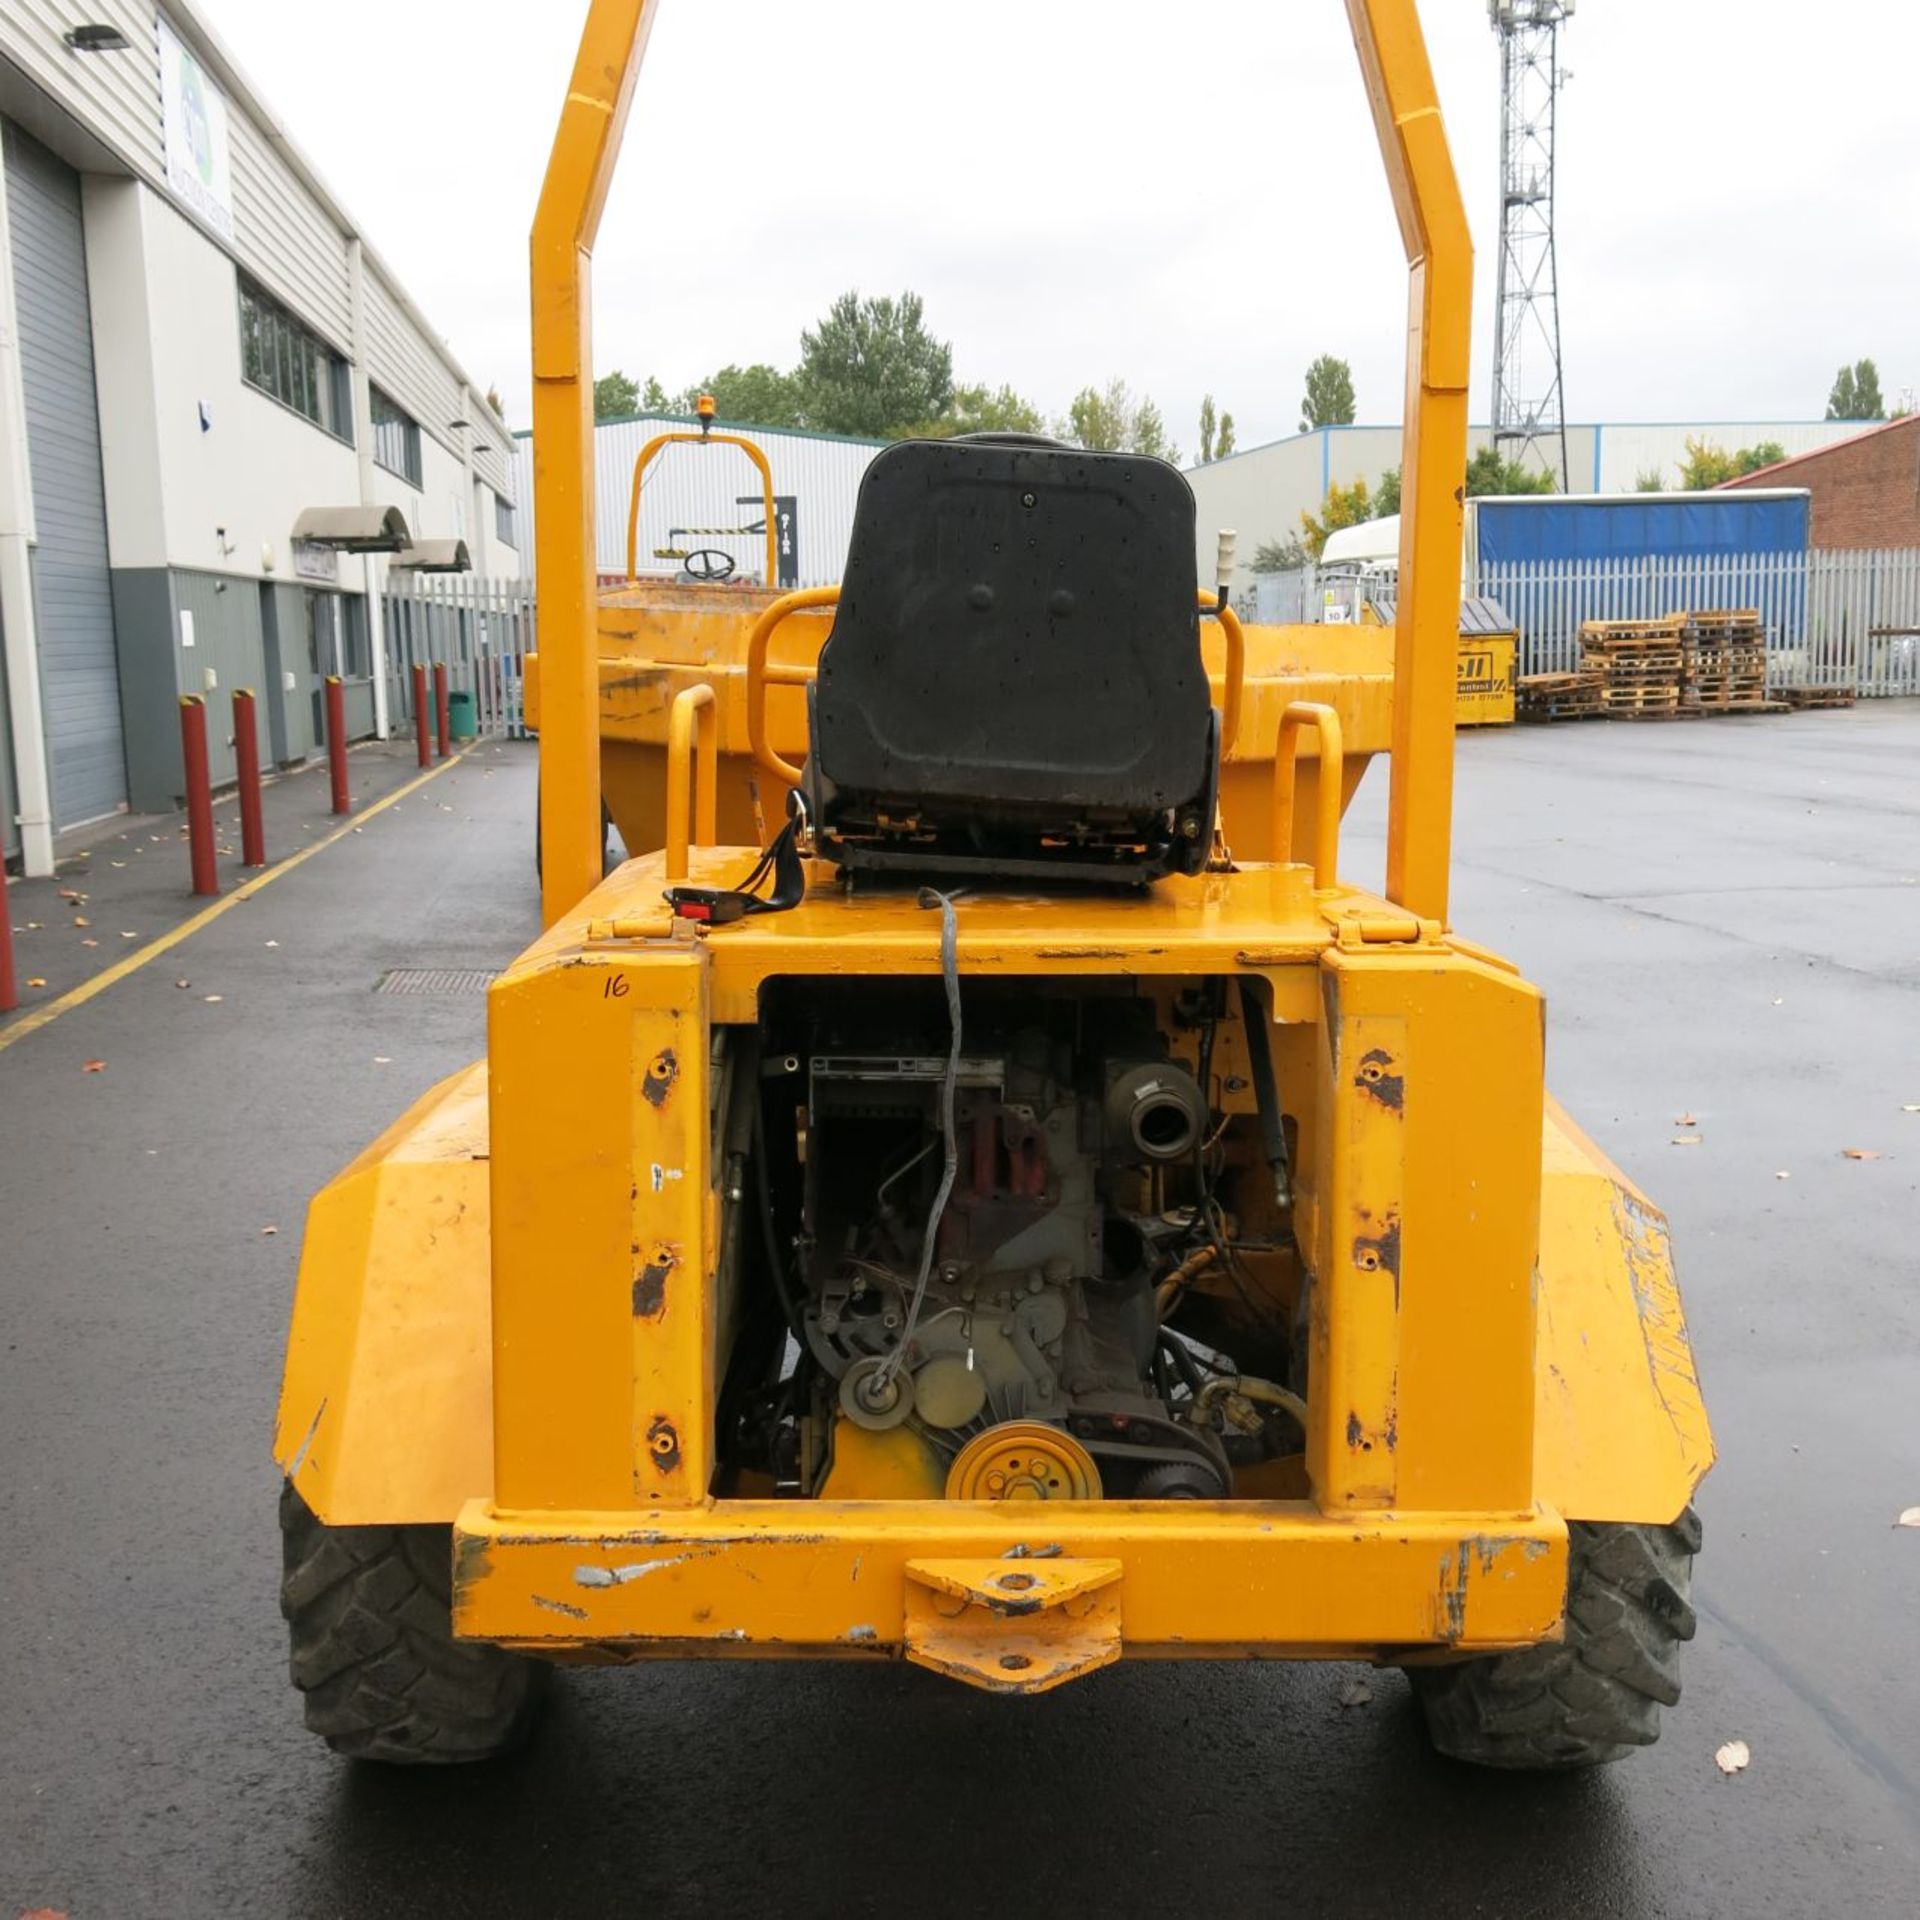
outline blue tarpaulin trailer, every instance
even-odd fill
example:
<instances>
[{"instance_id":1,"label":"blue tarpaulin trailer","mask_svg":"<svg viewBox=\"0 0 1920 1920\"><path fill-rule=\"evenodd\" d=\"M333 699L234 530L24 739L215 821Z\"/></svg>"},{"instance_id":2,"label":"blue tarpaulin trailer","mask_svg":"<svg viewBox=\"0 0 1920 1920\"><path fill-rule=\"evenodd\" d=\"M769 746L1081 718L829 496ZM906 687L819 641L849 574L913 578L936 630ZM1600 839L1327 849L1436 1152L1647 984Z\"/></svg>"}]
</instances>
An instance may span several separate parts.
<instances>
[{"instance_id":1,"label":"blue tarpaulin trailer","mask_svg":"<svg viewBox=\"0 0 1920 1920\"><path fill-rule=\"evenodd\" d=\"M1810 494L1804 489L1745 489L1737 491L1599 496L1487 496L1468 502L1467 531L1469 577L1479 568L1541 562L1636 559L1645 557L1802 554L1810 540Z\"/></svg>"}]
</instances>

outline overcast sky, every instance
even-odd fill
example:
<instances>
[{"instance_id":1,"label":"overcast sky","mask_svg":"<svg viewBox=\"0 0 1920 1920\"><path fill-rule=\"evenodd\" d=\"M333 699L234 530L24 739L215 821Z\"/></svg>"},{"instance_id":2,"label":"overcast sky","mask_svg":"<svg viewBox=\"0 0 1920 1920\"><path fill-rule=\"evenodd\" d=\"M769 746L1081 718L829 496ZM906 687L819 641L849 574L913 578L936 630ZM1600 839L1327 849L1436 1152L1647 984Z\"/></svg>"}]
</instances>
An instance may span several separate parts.
<instances>
[{"instance_id":1,"label":"overcast sky","mask_svg":"<svg viewBox=\"0 0 1920 1920\"><path fill-rule=\"evenodd\" d=\"M1295 431L1305 364L1323 350L1352 361L1362 422L1398 419L1405 271L1339 0L948 0L663 0L596 257L596 361L678 387L729 361L793 364L800 333L842 289L919 290L963 380L1011 384L1056 415L1079 387L1117 374L1156 398L1189 455L1203 391L1235 414L1242 446ZM1560 237L1568 414L1577 420L1818 419L1840 362L1874 355L1889 398L1920 382L1920 11L1911 0L1586 0L1563 38ZM320 15L273 0L199 0L218 32L482 386L497 384L515 427L528 418L526 235L585 0L328 0ZM1483 0L1427 0L1422 11L1479 249L1474 418L1488 406L1499 68Z\"/></svg>"}]
</instances>

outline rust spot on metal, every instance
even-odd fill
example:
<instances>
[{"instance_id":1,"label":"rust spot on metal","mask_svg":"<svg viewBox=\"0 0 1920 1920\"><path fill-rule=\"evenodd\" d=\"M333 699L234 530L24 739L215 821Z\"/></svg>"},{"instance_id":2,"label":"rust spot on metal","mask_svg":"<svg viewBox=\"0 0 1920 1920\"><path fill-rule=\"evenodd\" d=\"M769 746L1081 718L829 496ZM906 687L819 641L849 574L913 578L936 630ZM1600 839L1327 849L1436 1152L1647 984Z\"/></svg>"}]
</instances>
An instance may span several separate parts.
<instances>
[{"instance_id":1,"label":"rust spot on metal","mask_svg":"<svg viewBox=\"0 0 1920 1920\"><path fill-rule=\"evenodd\" d=\"M679 1065L675 1051L670 1046L657 1053L649 1064L643 1078L641 1090L644 1098L657 1109L664 1107L679 1073Z\"/></svg>"},{"instance_id":2,"label":"rust spot on metal","mask_svg":"<svg viewBox=\"0 0 1920 1920\"><path fill-rule=\"evenodd\" d=\"M1404 1077L1396 1071L1392 1055L1387 1050L1376 1047L1368 1051L1362 1058L1353 1083L1357 1089L1391 1112L1402 1115L1404 1108Z\"/></svg>"},{"instance_id":3,"label":"rust spot on metal","mask_svg":"<svg viewBox=\"0 0 1920 1920\"><path fill-rule=\"evenodd\" d=\"M1355 1448L1362 1445L1364 1437L1364 1426L1357 1412L1349 1412L1346 1430L1346 1443L1349 1448Z\"/></svg>"},{"instance_id":4,"label":"rust spot on metal","mask_svg":"<svg viewBox=\"0 0 1920 1920\"><path fill-rule=\"evenodd\" d=\"M661 1245L653 1249L632 1287L632 1309L635 1317L652 1320L661 1319L665 1310L668 1279L681 1260L678 1251L673 1246Z\"/></svg>"},{"instance_id":5,"label":"rust spot on metal","mask_svg":"<svg viewBox=\"0 0 1920 1920\"><path fill-rule=\"evenodd\" d=\"M646 1440L649 1454L656 1468L664 1475L677 1471L681 1463L681 1445L677 1430L665 1415L655 1415L647 1429Z\"/></svg>"},{"instance_id":6,"label":"rust spot on metal","mask_svg":"<svg viewBox=\"0 0 1920 1920\"><path fill-rule=\"evenodd\" d=\"M541 1608L576 1620L585 1621L590 1617L586 1609L538 1594L529 1594L530 1603Z\"/></svg>"},{"instance_id":7,"label":"rust spot on metal","mask_svg":"<svg viewBox=\"0 0 1920 1920\"><path fill-rule=\"evenodd\" d=\"M1364 1273L1386 1271L1393 1280L1396 1309L1399 1303L1400 1288L1401 1231L1398 1216L1389 1214L1378 1236L1357 1235L1352 1244L1352 1255L1355 1266Z\"/></svg>"}]
</instances>

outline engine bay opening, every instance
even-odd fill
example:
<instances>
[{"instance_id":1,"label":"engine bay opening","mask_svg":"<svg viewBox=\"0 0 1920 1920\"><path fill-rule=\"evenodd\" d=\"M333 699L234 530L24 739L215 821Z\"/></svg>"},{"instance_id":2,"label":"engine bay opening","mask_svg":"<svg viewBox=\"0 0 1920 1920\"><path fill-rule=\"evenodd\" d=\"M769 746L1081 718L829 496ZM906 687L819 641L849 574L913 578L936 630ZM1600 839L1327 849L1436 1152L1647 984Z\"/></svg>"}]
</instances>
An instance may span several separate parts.
<instances>
[{"instance_id":1,"label":"engine bay opening","mask_svg":"<svg viewBox=\"0 0 1920 1920\"><path fill-rule=\"evenodd\" d=\"M757 1026L720 1031L729 1060L714 1126L722 1171L721 1324L734 1330L720 1410L718 1494L838 1498L1220 1499L1304 1494L1305 1280L1294 1237L1287 1169L1290 1137L1259 988L1213 978L1150 980L968 978L957 1028L950 979L775 980L764 990Z\"/></svg>"}]
</instances>

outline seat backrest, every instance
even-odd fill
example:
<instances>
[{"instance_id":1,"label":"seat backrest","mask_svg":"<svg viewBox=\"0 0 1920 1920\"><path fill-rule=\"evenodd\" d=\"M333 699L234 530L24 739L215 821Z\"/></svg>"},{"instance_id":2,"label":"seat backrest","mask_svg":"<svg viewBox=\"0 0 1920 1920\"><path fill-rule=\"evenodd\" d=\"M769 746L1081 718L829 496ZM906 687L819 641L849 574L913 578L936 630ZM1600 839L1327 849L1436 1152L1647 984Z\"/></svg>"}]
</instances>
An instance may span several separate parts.
<instances>
[{"instance_id":1,"label":"seat backrest","mask_svg":"<svg viewBox=\"0 0 1920 1920\"><path fill-rule=\"evenodd\" d=\"M1146 817L1193 801L1210 784L1210 694L1198 639L1194 496L1181 473L1161 460L1032 442L902 441L878 455L862 481L839 605L819 662L811 751L831 787L923 808L949 824L973 815Z\"/></svg>"}]
</instances>

